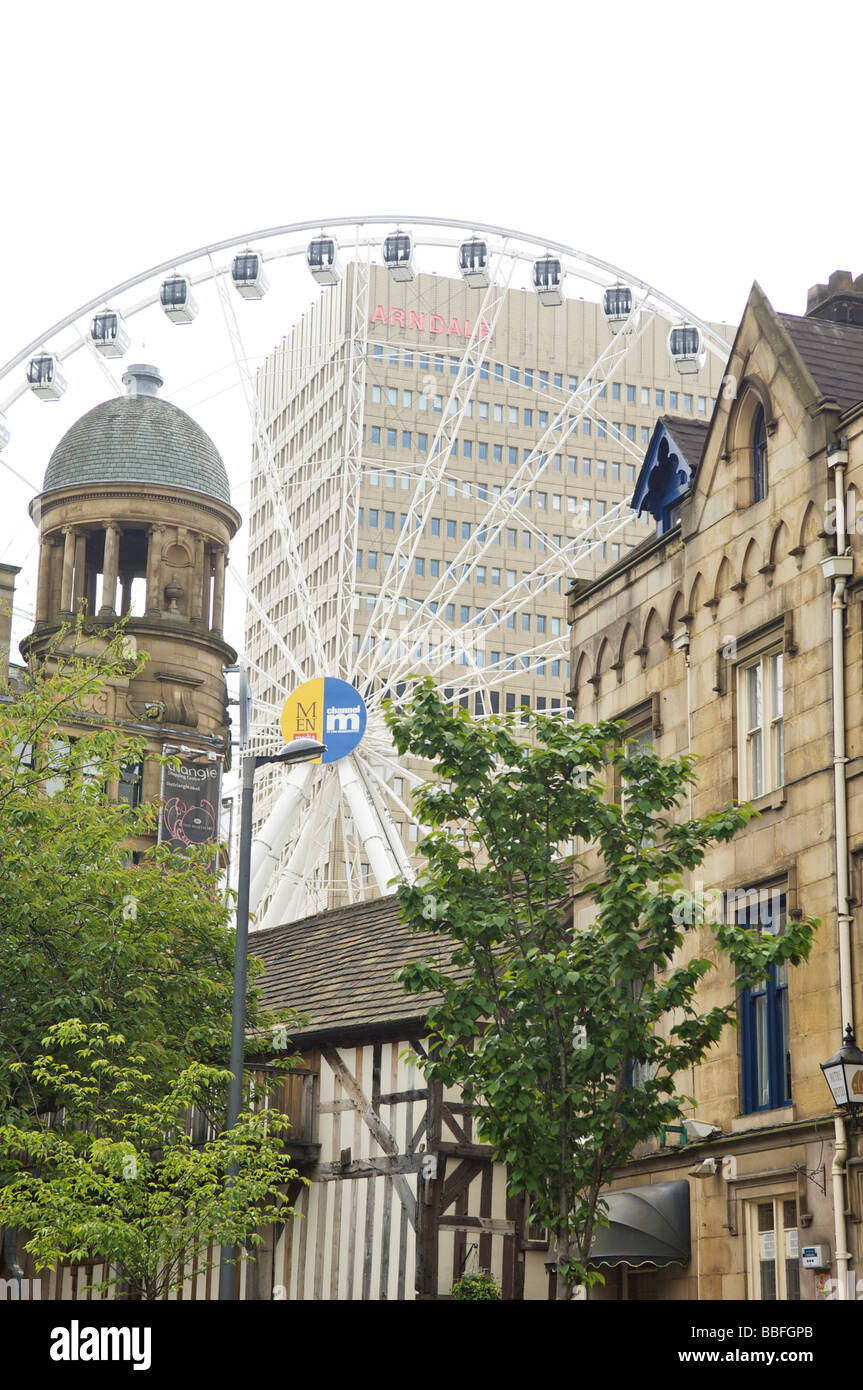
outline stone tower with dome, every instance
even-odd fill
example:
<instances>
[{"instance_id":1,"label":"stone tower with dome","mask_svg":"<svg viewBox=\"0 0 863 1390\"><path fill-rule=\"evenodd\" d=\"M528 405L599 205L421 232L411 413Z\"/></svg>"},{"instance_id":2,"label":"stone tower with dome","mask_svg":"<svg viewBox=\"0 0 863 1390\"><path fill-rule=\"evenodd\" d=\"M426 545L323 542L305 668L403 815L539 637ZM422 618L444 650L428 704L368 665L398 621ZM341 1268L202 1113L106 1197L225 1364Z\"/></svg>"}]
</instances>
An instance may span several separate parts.
<instances>
[{"instance_id":1,"label":"stone tower with dome","mask_svg":"<svg viewBox=\"0 0 863 1390\"><path fill-rule=\"evenodd\" d=\"M21 646L28 663L50 661L74 617L82 620L86 652L97 660L107 632L122 618L130 649L149 654L141 673L109 683L82 716L82 723L103 722L135 735L144 735L154 754L170 747L228 760L229 730L224 670L237 656L223 637L225 576L229 545L241 521L231 504L226 468L212 440L186 413L157 395L163 380L154 366L131 365L123 378L128 394L96 406L70 428L51 455L41 492L30 505L30 516L39 528L39 570L35 626ZM157 762L146 760L134 787L126 789L128 799L150 801L160 796L161 770Z\"/></svg>"}]
</instances>

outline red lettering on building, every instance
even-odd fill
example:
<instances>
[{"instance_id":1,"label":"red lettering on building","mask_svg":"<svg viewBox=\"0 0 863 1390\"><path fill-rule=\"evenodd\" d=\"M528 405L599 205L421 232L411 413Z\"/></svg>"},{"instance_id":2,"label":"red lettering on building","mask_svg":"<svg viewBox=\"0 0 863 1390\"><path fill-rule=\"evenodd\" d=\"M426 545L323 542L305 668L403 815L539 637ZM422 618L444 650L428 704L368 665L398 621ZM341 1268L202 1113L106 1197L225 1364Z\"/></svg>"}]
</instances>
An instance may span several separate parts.
<instances>
[{"instance_id":1,"label":"red lettering on building","mask_svg":"<svg viewBox=\"0 0 863 1390\"><path fill-rule=\"evenodd\" d=\"M457 317L452 317L446 330L448 335L454 334L458 336L462 336L461 326Z\"/></svg>"},{"instance_id":2,"label":"red lettering on building","mask_svg":"<svg viewBox=\"0 0 863 1390\"><path fill-rule=\"evenodd\" d=\"M424 331L425 327L425 312L423 311L418 315L414 310L410 310L408 328L415 328Z\"/></svg>"},{"instance_id":3,"label":"red lettering on building","mask_svg":"<svg viewBox=\"0 0 863 1390\"><path fill-rule=\"evenodd\" d=\"M438 314L432 314L430 318L429 327L429 331L433 333L441 333L445 331L446 327L444 318Z\"/></svg>"},{"instance_id":4,"label":"red lettering on building","mask_svg":"<svg viewBox=\"0 0 863 1390\"><path fill-rule=\"evenodd\" d=\"M394 308L391 311L390 322L392 326L398 325L404 328L405 326L405 313L404 309Z\"/></svg>"},{"instance_id":5,"label":"red lettering on building","mask_svg":"<svg viewBox=\"0 0 863 1390\"><path fill-rule=\"evenodd\" d=\"M372 324L380 323L386 326L398 326L467 339L471 337L471 321L466 319L463 328L457 316L451 317L448 323L442 315L434 313L429 315L427 325L425 311L418 312L412 309L408 311L403 308L392 307L388 316L385 307L378 303L371 320ZM481 321L476 328L478 339L491 338L490 325Z\"/></svg>"},{"instance_id":6,"label":"red lettering on building","mask_svg":"<svg viewBox=\"0 0 863 1390\"><path fill-rule=\"evenodd\" d=\"M372 319L372 323L380 322L386 326L387 324L387 318L383 305L377 305Z\"/></svg>"}]
</instances>

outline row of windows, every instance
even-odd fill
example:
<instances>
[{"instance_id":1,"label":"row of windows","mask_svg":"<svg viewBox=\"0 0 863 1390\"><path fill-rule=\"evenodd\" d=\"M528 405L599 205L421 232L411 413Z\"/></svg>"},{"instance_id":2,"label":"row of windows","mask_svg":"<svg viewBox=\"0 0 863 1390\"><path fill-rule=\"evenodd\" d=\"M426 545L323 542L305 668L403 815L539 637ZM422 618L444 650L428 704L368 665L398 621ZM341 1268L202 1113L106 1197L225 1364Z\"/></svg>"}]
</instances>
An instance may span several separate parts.
<instances>
[{"instance_id":1,"label":"row of windows","mask_svg":"<svg viewBox=\"0 0 863 1390\"><path fill-rule=\"evenodd\" d=\"M520 456L523 463L535 452L529 447L505 446L493 442L489 453L489 443L485 441L461 438L461 452L463 457L485 461L491 458L494 462L502 463L505 457L510 466L518 466ZM369 427L370 444L425 452L429 449L429 435L425 432L417 432L415 436L412 431L374 425ZM626 481L634 484L636 469L634 462L623 465L618 461L611 461L611 476L615 479L621 479L621 467L625 468ZM459 438L451 440L450 455L457 456L459 452ZM583 420L583 434L591 435L591 421ZM642 430L642 443L648 443L650 432L645 426ZM598 461L603 471L597 476L606 476L606 461ZM600 423L598 437L606 437L604 428ZM634 440L634 427L627 426L627 430L633 429L633 434L627 436ZM542 455L543 467L549 455ZM561 455L554 455L555 460L560 460ZM578 461L570 459L571 464Z\"/></svg>"},{"instance_id":2,"label":"row of windows","mask_svg":"<svg viewBox=\"0 0 863 1390\"><path fill-rule=\"evenodd\" d=\"M415 659L466 667L471 666L515 673L532 671L540 677L560 678L568 663L559 658L547 659L526 653L516 654L472 646L469 652L453 642L404 642L397 638L384 637L382 647L385 655L390 653ZM356 632L351 639L354 655L375 650L377 643L374 635L364 638Z\"/></svg>"},{"instance_id":3,"label":"row of windows","mask_svg":"<svg viewBox=\"0 0 863 1390\"><path fill-rule=\"evenodd\" d=\"M504 543L512 548L534 549L545 551L549 546L549 538L523 530L519 533L518 528L506 528L506 534L491 538L494 544ZM413 572L418 577L438 578L448 574L455 574L457 567L454 562L436 557L425 557L416 555L413 562ZM505 587L510 588L516 585L515 570L479 564L473 568L469 577L474 584L484 584L488 581L494 586L501 584L501 575L505 576ZM357 569L389 571L394 558L394 552L370 550L360 547L356 549L355 564ZM634 546L627 542L623 551L620 542L612 542L610 548L611 560L618 561L623 553L629 553ZM407 566L406 557L398 556L398 571L403 572ZM563 537L555 536L551 541L559 550L563 549ZM607 542L602 542L600 552L601 558L606 559ZM570 542L570 548L574 554L576 542ZM468 562L462 562L461 569L466 570ZM456 523L447 523L447 527L454 527ZM468 523L462 523L463 529L468 528ZM448 528L448 538L454 538Z\"/></svg>"},{"instance_id":4,"label":"row of windows","mask_svg":"<svg viewBox=\"0 0 863 1390\"><path fill-rule=\"evenodd\" d=\"M535 505L538 510L601 518L606 515L609 504L608 499L575 496L528 490L522 493L519 507L528 511ZM451 539L469 539L472 534L478 533L481 540L485 539L483 525L432 516L428 523L428 534L434 537L445 536ZM359 506L358 511L358 525L376 529L381 523L386 530L404 529L407 523L408 513L398 513L399 521L397 528L395 511L373 507ZM450 480L453 490L446 495L470 499L474 494L474 488L468 483ZM475 487L476 500L488 501L488 491L484 484ZM491 538L496 544L505 529L499 526ZM502 497L502 489L496 488L493 497ZM514 528L506 528L508 536L514 536ZM513 504L516 500L515 493L507 495ZM416 517L416 529L420 530L420 519ZM554 542L560 545L563 539L557 536ZM510 539L507 543L516 544L516 539ZM394 480L388 487L395 488Z\"/></svg>"},{"instance_id":5,"label":"row of windows","mask_svg":"<svg viewBox=\"0 0 863 1390\"><path fill-rule=\"evenodd\" d=\"M600 480L617 482L623 480L628 484L635 484L636 464L583 457L581 475L586 477L595 476ZM384 474L385 486L395 487L396 470L383 470L373 467L366 467L364 474L365 481L372 486L377 486L382 470ZM563 473L563 455L539 455L537 472L541 472L550 467L552 472ZM400 486L407 491L416 480L416 474L403 472L400 476ZM577 476L579 472L577 456L568 456L566 471L570 476ZM514 446L508 446L507 459L510 466L519 466L519 450ZM494 462L503 462L504 446L493 445L493 456ZM477 441L478 457L483 460L487 458L487 446L481 441ZM522 463L528 459L532 451L526 448L522 452ZM477 496L486 485L479 482L477 486ZM472 452L465 449L465 456L472 457ZM470 482L465 480L464 486L471 488ZM419 439L426 440L428 436L420 435ZM405 443L402 447L409 448L411 444ZM495 495L500 496L499 486ZM457 486L456 480L449 480Z\"/></svg>"},{"instance_id":6,"label":"row of windows","mask_svg":"<svg viewBox=\"0 0 863 1390\"><path fill-rule=\"evenodd\" d=\"M479 366L480 380L493 380L498 383L508 382L531 389L547 390L551 384L558 391L574 392L578 385L578 376L528 368L522 369L498 362L486 361ZM667 408L673 410L681 409L693 411L694 394L614 382L602 385L598 398L607 398L610 386L610 398L615 401L626 400L630 405L638 402L643 406L663 409ZM383 364L385 357L389 364L427 373L432 369L435 373L457 375L462 359L457 356L423 352L392 345L386 350L382 343L374 343L372 356L375 363ZM698 413L705 413L715 405L715 398L698 395ZM374 387L372 400L381 400L381 387ZM390 404L396 404L397 391L390 387ZM589 377L584 384L589 392L591 384Z\"/></svg>"}]
</instances>

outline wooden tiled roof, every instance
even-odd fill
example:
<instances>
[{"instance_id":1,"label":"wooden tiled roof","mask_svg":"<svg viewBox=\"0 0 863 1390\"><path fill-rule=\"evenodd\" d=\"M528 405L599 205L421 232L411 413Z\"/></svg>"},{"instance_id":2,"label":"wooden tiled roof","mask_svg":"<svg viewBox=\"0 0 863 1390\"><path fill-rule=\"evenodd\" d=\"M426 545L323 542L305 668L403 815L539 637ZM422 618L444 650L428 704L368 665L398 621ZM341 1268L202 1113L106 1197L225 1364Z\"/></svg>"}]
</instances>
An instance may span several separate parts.
<instances>
[{"instance_id":1,"label":"wooden tiled roof","mask_svg":"<svg viewBox=\"0 0 863 1390\"><path fill-rule=\"evenodd\" d=\"M407 994L391 977L407 960L425 957L446 965L449 951L436 936L412 933L400 919L397 897L393 896L327 911L300 921L250 935L249 954L264 962L265 972L259 984L264 1006L272 1010L291 1006L308 1019L298 1036L323 1033L338 1036L408 1020L419 1021L438 996Z\"/></svg>"}]
</instances>

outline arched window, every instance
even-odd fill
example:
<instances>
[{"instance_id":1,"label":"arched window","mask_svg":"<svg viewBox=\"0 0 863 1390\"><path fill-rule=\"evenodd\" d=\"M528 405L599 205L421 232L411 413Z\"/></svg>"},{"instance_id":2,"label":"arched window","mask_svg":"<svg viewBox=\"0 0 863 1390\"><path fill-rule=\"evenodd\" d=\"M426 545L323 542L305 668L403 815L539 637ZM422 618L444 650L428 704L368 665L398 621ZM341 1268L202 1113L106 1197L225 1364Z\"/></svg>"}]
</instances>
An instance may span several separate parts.
<instances>
[{"instance_id":1,"label":"arched window","mask_svg":"<svg viewBox=\"0 0 863 1390\"><path fill-rule=\"evenodd\" d=\"M764 407L759 406L755 415L752 432L753 503L758 502L766 497L768 489L767 458L767 440Z\"/></svg>"}]
</instances>

